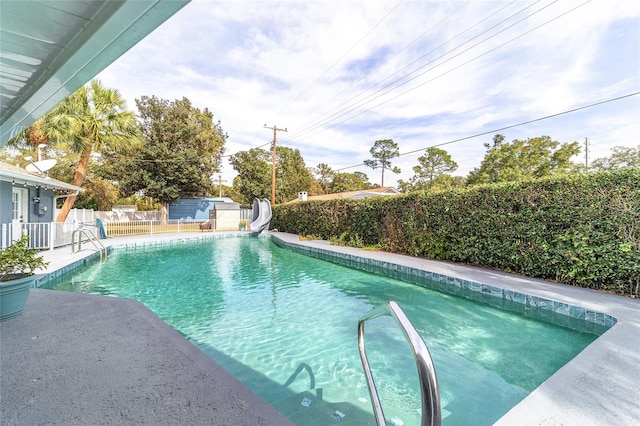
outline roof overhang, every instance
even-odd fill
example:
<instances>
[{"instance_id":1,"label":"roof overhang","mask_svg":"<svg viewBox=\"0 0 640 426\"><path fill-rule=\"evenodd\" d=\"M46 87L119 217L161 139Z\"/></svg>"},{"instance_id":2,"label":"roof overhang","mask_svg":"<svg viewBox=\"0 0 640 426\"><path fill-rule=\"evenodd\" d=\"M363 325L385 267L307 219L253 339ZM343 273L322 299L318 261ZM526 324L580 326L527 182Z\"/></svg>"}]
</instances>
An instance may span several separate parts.
<instances>
[{"instance_id":1,"label":"roof overhang","mask_svg":"<svg viewBox=\"0 0 640 426\"><path fill-rule=\"evenodd\" d=\"M61 181L42 176L38 176L26 173L18 172L10 170L4 170L0 169L0 180L10 181L18 185L33 186L37 186L59 190L79 191L83 193L84 189Z\"/></svg>"},{"instance_id":2,"label":"roof overhang","mask_svg":"<svg viewBox=\"0 0 640 426\"><path fill-rule=\"evenodd\" d=\"M190 1L186 0L68 0L55 2L26 0L1 0L0 11L0 146L22 131L109 65Z\"/></svg>"}]
</instances>

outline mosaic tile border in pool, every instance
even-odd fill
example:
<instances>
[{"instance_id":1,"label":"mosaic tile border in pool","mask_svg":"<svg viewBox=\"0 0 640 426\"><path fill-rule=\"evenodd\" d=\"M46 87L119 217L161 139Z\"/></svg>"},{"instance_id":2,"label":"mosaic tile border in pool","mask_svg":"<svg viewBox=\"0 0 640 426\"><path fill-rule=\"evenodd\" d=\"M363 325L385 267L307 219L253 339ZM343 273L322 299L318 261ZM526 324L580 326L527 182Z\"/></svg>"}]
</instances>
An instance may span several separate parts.
<instances>
[{"instance_id":1,"label":"mosaic tile border in pool","mask_svg":"<svg viewBox=\"0 0 640 426\"><path fill-rule=\"evenodd\" d=\"M580 331L584 331L600 335L617 323L616 317L600 312L592 311L585 308L480 283L452 277L411 267L378 260L340 253L320 248L290 243L282 240L271 234L272 241L281 248L289 249L299 253L345 266L370 272L419 285L423 287L491 305L497 308L517 312L530 317Z\"/></svg>"}]
</instances>

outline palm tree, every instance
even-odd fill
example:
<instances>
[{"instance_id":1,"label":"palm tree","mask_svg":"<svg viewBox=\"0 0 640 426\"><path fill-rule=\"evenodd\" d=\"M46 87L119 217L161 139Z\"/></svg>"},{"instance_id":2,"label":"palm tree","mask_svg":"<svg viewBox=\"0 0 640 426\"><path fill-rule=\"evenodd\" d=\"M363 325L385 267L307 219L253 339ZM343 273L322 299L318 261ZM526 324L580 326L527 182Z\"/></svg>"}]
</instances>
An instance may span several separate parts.
<instances>
[{"instance_id":1,"label":"palm tree","mask_svg":"<svg viewBox=\"0 0 640 426\"><path fill-rule=\"evenodd\" d=\"M80 155L72 183L76 186L82 186L92 152L107 148L114 151L120 151L130 149L142 143L134 113L125 109L125 101L117 90L103 87L99 80L92 80L89 84L80 88L52 110L44 116L41 124L43 132L59 147ZM60 222L64 222L75 201L75 195L66 198L61 210L56 220Z\"/></svg>"}]
</instances>

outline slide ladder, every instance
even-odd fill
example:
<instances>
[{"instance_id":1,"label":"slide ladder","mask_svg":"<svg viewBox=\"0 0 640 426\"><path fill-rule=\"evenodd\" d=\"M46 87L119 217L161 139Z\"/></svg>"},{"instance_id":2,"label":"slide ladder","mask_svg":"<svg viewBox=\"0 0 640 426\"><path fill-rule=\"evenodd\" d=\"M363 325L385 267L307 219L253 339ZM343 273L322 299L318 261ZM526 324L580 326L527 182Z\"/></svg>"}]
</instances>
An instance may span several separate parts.
<instances>
[{"instance_id":1,"label":"slide ladder","mask_svg":"<svg viewBox=\"0 0 640 426\"><path fill-rule=\"evenodd\" d=\"M441 426L441 407L439 390L435 370L431 356L427 347L423 340L404 312L396 302L388 301L361 317L358 323L358 346L373 406L375 416L378 426L386 425L385 418L366 353L365 344L364 325L366 321L380 316L390 314L401 328L410 345L417 367L420 385L422 406L421 426Z\"/></svg>"}]
</instances>

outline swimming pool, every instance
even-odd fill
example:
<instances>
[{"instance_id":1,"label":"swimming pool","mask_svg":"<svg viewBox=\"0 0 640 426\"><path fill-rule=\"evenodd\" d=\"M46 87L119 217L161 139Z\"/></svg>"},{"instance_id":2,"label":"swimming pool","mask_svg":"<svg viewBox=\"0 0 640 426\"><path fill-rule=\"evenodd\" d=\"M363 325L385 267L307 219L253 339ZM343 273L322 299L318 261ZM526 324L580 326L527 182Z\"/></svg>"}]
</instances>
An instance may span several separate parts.
<instances>
[{"instance_id":1,"label":"swimming pool","mask_svg":"<svg viewBox=\"0 0 640 426\"><path fill-rule=\"evenodd\" d=\"M331 416L337 409L346 415L343 421L373 421L365 382L357 352L356 327L358 318L387 299L397 300L430 347L440 384L445 425L464 424L491 424L598 336L557 326L483 304L440 293L411 284L313 259L275 246L268 238L249 238L239 237L142 250L114 252L106 263L93 265L52 288L133 298L139 300L252 389L298 424L329 424L335 421ZM367 324L367 340L372 364L387 416L408 425L419 422L419 398L414 365L402 334L387 317ZM310 407L303 406L306 397Z\"/></svg>"}]
</instances>

